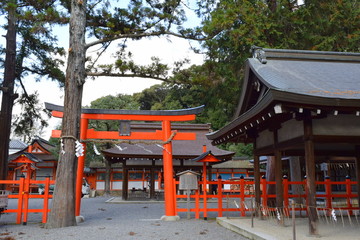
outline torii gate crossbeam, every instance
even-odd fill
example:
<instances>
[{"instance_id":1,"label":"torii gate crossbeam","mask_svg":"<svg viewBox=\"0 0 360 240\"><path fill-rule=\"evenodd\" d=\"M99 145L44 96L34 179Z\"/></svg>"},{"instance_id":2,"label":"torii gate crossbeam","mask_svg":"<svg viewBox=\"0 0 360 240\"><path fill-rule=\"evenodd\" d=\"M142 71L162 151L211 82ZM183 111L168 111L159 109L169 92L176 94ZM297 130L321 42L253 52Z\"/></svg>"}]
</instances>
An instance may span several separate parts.
<instances>
[{"instance_id":1,"label":"torii gate crossbeam","mask_svg":"<svg viewBox=\"0 0 360 240\"><path fill-rule=\"evenodd\" d=\"M204 106L199 107L181 110L160 110L156 111L146 110L126 110L92 109L82 109L80 127L80 140L95 139L111 139L134 140L158 140L166 142L164 145L163 156L164 182L165 204L165 215L162 220L175 220L179 218L176 215L176 206L175 191L173 181L172 143L168 141L173 132L171 129L171 122L176 121L190 121L195 120L197 114L203 110ZM153 132L131 132L129 136L120 136L119 132L103 131L96 131L92 129L88 129L88 122L90 119L95 120L122 120L145 121L158 121L162 122L162 130ZM78 157L77 175L76 184L76 204L75 215L80 216L81 198L81 189L84 166L86 150L84 156ZM45 107L52 112L53 117L63 118L63 107L45 102ZM197 136L193 133L183 133L179 132L174 136L173 140L195 140ZM53 130L52 137L61 138L61 130ZM83 143L84 148L85 150L85 144Z\"/></svg>"}]
</instances>

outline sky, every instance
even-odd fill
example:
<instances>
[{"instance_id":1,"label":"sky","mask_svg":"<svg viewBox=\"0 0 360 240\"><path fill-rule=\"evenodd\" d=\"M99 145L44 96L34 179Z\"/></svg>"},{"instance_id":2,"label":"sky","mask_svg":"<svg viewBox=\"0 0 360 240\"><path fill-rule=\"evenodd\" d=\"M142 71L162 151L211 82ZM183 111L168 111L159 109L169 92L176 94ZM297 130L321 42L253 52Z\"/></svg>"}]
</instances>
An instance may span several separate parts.
<instances>
[{"instance_id":1,"label":"sky","mask_svg":"<svg viewBox=\"0 0 360 240\"><path fill-rule=\"evenodd\" d=\"M191 64L201 64L203 61L203 56L192 52L188 40L181 39L173 37L154 37L149 39L145 39L138 41L128 42L129 49L134 55L134 61L140 64L145 64L150 63L151 56L157 56L165 63L171 64L175 61L185 58L191 59ZM160 84L161 81L149 79L133 78L100 77L93 80L88 78L84 86L83 95L82 106L90 105L90 102L106 95L129 94L139 92L156 84ZM42 103L47 102L59 105L63 105L64 97L64 89L60 89L57 83L44 79L40 82L36 82L33 75L22 79L28 93L38 92L41 105ZM56 28L55 30L59 39L59 44L66 49L68 48L68 27ZM51 134L51 130L61 124L61 120L53 118L49 119L49 126L41 136L45 139L49 138ZM117 44L113 43L107 54L103 59L103 63L107 63L107 59L111 58L111 54L116 51ZM200 22L192 12L188 19L191 25ZM14 113L18 114L22 110L18 107L14 107ZM0 38L0 44L5 46L5 38ZM0 36L5 35L4 29L0 29ZM15 91L21 92L21 87L16 87ZM4 23L4 18L0 18L0 22ZM0 102L2 96L0 92Z\"/></svg>"}]
</instances>

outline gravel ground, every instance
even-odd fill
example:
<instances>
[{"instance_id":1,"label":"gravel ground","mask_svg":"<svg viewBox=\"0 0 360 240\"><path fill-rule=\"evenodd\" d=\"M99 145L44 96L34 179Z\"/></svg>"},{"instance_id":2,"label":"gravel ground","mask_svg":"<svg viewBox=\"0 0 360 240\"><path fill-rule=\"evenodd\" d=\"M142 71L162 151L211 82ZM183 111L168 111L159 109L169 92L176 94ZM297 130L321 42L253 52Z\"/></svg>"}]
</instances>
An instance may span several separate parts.
<instances>
[{"instance_id":1,"label":"gravel ground","mask_svg":"<svg viewBox=\"0 0 360 240\"><path fill-rule=\"evenodd\" d=\"M186 213L180 213L181 220L174 222L169 222L161 221L160 218L164 213L164 203L129 203L123 204L105 203L108 198L103 197L87 198L82 200L82 214L86 220L74 227L69 227L58 229L45 229L41 223L41 214L37 213L30 213L27 225L19 225L15 224L15 214L5 214L0 217L0 239L5 239L9 240L18 239L34 239L38 240L43 239L51 240L66 239L122 239L141 240L158 239L164 240L168 239L175 240L214 239L233 239L246 240L239 235L217 224L214 218L210 218L206 221L201 219L186 219ZM31 199L30 204L30 208L40 208L41 201L37 199ZM17 200L9 199L9 208L15 208Z\"/></svg>"}]
</instances>

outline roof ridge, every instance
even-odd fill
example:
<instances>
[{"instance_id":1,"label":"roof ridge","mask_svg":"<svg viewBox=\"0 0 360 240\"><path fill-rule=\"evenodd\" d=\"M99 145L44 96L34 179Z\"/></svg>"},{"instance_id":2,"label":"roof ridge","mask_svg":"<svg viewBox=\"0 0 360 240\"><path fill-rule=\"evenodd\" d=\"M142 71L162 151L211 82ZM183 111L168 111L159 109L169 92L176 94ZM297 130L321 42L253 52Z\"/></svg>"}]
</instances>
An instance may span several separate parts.
<instances>
[{"instance_id":1,"label":"roof ridge","mask_svg":"<svg viewBox=\"0 0 360 240\"><path fill-rule=\"evenodd\" d=\"M300 60L305 60L326 61L349 62L360 62L360 53L350 52L321 51L309 50L282 49L275 49L265 48L254 46L252 46L251 50L253 58L257 58L261 63L266 64L268 59L277 59Z\"/></svg>"}]
</instances>

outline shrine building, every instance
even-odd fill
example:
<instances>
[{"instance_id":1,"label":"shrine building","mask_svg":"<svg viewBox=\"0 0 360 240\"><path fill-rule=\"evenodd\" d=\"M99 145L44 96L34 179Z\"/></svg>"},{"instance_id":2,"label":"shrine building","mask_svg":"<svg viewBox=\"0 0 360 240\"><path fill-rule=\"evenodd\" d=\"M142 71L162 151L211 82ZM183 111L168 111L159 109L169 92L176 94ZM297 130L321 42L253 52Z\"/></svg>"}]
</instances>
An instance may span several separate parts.
<instances>
[{"instance_id":1,"label":"shrine building","mask_svg":"<svg viewBox=\"0 0 360 240\"><path fill-rule=\"evenodd\" d=\"M231 142L248 144L252 143L254 147L254 167L256 204L261 205L260 192L260 183L259 160L260 156L268 156L268 162L267 167L271 169L268 173L275 176L276 186L276 207L283 207L283 170L282 158L291 157L289 167L293 174L302 180L306 179L306 186L309 222L309 231L311 235L316 234L316 228L318 220L316 214L316 165L324 163L332 164L336 162L355 167L353 170L354 176L348 176L357 181L357 193L360 193L360 53L288 50L276 49L269 49L254 47L252 51L253 56L246 61L242 92L236 112L236 117L228 124L219 130L206 136L216 145ZM306 177L299 174L301 167L297 166L296 159L300 159L300 166L304 166Z\"/></svg>"}]
</instances>

